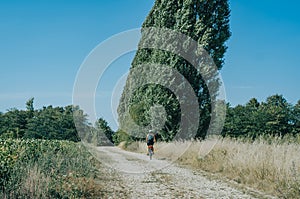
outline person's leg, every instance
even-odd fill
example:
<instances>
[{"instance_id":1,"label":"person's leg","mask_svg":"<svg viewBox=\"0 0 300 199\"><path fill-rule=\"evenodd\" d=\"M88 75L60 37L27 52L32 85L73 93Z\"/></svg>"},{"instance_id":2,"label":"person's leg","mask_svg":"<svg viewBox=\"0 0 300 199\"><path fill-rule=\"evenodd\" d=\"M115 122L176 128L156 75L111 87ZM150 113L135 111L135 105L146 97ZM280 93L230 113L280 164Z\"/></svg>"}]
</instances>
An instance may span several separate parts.
<instances>
[{"instance_id":1,"label":"person's leg","mask_svg":"<svg viewBox=\"0 0 300 199\"><path fill-rule=\"evenodd\" d=\"M147 155L149 155L149 144L147 142Z\"/></svg>"},{"instance_id":2,"label":"person's leg","mask_svg":"<svg viewBox=\"0 0 300 199\"><path fill-rule=\"evenodd\" d=\"M152 144L151 151L152 149L152 154L154 154L154 146Z\"/></svg>"}]
</instances>

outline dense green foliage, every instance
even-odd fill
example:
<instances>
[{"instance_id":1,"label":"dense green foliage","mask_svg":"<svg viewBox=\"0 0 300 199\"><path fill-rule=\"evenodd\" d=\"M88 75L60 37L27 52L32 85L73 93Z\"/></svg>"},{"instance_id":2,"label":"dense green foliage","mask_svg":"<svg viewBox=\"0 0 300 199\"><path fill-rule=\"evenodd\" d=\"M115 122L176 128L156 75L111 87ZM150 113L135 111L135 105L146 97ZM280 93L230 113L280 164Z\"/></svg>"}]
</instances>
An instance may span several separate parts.
<instances>
[{"instance_id":1,"label":"dense green foliage","mask_svg":"<svg viewBox=\"0 0 300 199\"><path fill-rule=\"evenodd\" d=\"M100 190L96 190L96 185L93 178L97 174L96 169L96 162L81 144L68 141L42 140L32 139L25 140L14 139L0 139L0 144L1 148L0 153L0 187L1 189L0 196L12 198L77 198L96 197Z\"/></svg>"},{"instance_id":2,"label":"dense green foliage","mask_svg":"<svg viewBox=\"0 0 300 199\"><path fill-rule=\"evenodd\" d=\"M281 95L274 95L267 98L266 102L259 103L255 98L251 99L246 105L239 105L235 107L231 107L228 105L227 111L227 115L223 131L223 135L226 136L226 135L236 137L244 136L248 137L255 138L262 135L283 136L288 134L293 135L300 133L300 101L294 106L288 103L286 99Z\"/></svg>"},{"instance_id":3,"label":"dense green foliage","mask_svg":"<svg viewBox=\"0 0 300 199\"><path fill-rule=\"evenodd\" d=\"M109 126L107 122L102 118L99 118L95 123L94 127L89 126L89 127L85 132L84 130L84 134L80 136L82 140L83 141L87 143L91 144L95 146L112 145L113 145L114 142L113 137L115 133Z\"/></svg>"},{"instance_id":4,"label":"dense green foliage","mask_svg":"<svg viewBox=\"0 0 300 199\"><path fill-rule=\"evenodd\" d=\"M105 120L101 118L96 122L95 127L87 122L87 115L77 106L56 107L50 106L44 107L39 110L35 110L33 106L33 98L26 102L26 110L11 109L4 113L0 113L0 138L24 138L29 139L33 138L38 139L44 139L67 140L76 142L86 137L91 137L90 139L97 137L98 138L97 145L104 143L111 142L113 133L114 133L110 128ZM84 135L79 135L79 131ZM76 127L74 122L76 119Z\"/></svg>"},{"instance_id":5,"label":"dense green foliage","mask_svg":"<svg viewBox=\"0 0 300 199\"><path fill-rule=\"evenodd\" d=\"M132 142L134 138L132 137L127 133L121 130L118 130L113 136L113 141L115 145L119 145L121 142L125 142L126 145L128 145Z\"/></svg>"},{"instance_id":6,"label":"dense green foliage","mask_svg":"<svg viewBox=\"0 0 300 199\"><path fill-rule=\"evenodd\" d=\"M145 41L164 42L166 47L169 43L158 35L148 35L144 30L151 27L160 28L167 28L189 36L204 48L212 58L218 69L221 69L224 61L223 57L227 48L225 43L230 36L229 25L229 20L230 12L227 0L214 0L210 1L204 0L157 0L154 6L143 24L141 44ZM130 130L133 137L143 138L145 133L132 124L128 117L130 116L136 124L142 127L148 126L150 129L160 130L160 135L163 140L172 140L179 128L179 123L187 121L181 121L181 112L180 103L174 93L164 86L157 84L147 84L136 89L132 87L132 78L140 78L143 83L143 76L137 77L132 77L129 75L120 102L118 109L120 128L125 131ZM161 64L169 66L177 71L185 77L189 84L187 86L182 80L176 87L184 92L188 86L191 86L198 100L200 117L199 122L199 128L195 137L205 137L209 124L211 116L211 100L214 99L217 93L209 93L206 83L200 73L186 60L181 57L170 52L157 49L147 48L139 48L132 63L131 69L149 64ZM156 105L160 105L164 107L166 114L166 120L161 129L157 129L157 125L153 124L151 120L153 113L151 107ZM183 52L188 54L196 53L183 43L181 47ZM146 65L143 72L147 73ZM183 102L188 106L190 102ZM170 83L174 80L169 80ZM212 80L216 77L212 77Z\"/></svg>"},{"instance_id":7,"label":"dense green foliage","mask_svg":"<svg viewBox=\"0 0 300 199\"><path fill-rule=\"evenodd\" d=\"M113 143L113 138L114 132L109 126L107 122L102 118L101 118L96 122L95 127L97 131L101 131L98 134L100 133L104 135L106 137L107 141Z\"/></svg>"},{"instance_id":8,"label":"dense green foliage","mask_svg":"<svg viewBox=\"0 0 300 199\"><path fill-rule=\"evenodd\" d=\"M73 106L68 106L64 108L60 107L55 107L49 106L42 109L43 110L38 110L33 113L34 116L28 120L24 136L26 138L50 139L69 140L76 141L81 140L78 138L76 129L74 125L73 118Z\"/></svg>"}]
</instances>

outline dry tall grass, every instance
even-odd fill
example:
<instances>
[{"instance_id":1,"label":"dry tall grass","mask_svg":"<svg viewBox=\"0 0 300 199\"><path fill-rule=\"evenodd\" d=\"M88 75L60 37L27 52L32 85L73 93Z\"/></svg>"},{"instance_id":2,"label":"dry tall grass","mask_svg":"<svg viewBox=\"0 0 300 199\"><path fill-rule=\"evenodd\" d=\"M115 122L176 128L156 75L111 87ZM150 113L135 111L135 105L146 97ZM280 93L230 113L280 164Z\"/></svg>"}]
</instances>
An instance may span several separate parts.
<instances>
[{"instance_id":1,"label":"dry tall grass","mask_svg":"<svg viewBox=\"0 0 300 199\"><path fill-rule=\"evenodd\" d=\"M295 142L291 143L278 138L272 140L258 139L254 142L250 142L225 138L226 139L213 139L200 142L200 141L165 143L159 143L155 144L157 158L166 158L172 160L176 160L183 164L187 164L197 169L200 169L212 173L216 173L236 182L261 191L284 198L300 198L300 145ZM130 150L145 153L146 149L145 143L136 142L132 144L127 148ZM185 152L181 150L186 149Z\"/></svg>"}]
</instances>

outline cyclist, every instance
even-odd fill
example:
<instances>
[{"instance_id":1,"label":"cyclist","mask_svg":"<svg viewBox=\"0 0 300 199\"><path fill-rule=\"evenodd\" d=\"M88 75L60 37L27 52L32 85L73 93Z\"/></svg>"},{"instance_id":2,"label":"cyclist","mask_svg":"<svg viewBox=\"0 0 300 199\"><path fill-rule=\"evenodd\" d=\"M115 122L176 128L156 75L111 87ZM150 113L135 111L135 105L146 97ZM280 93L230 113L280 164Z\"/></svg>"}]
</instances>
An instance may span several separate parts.
<instances>
[{"instance_id":1,"label":"cyclist","mask_svg":"<svg viewBox=\"0 0 300 199\"><path fill-rule=\"evenodd\" d=\"M153 131L154 130L150 130L146 137L147 147L148 149L151 148L154 155L154 148L153 146L156 141L155 135ZM149 155L149 153L147 150L147 155Z\"/></svg>"}]
</instances>

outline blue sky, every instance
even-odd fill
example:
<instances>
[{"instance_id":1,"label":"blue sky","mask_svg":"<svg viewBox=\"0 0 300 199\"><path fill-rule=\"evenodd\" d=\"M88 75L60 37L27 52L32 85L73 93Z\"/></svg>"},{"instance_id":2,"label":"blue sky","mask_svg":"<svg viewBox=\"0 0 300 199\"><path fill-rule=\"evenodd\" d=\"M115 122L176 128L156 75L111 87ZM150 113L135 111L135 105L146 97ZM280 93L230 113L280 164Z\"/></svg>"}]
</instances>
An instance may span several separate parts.
<instances>
[{"instance_id":1,"label":"blue sky","mask_svg":"<svg viewBox=\"0 0 300 199\"><path fill-rule=\"evenodd\" d=\"M8 109L13 107L24 109L26 101L31 97L35 97L35 107L40 108L47 105L64 106L72 103L72 92L77 72L85 58L97 45L115 34L135 28L139 28L153 5L154 0L108 0L98 1L94 0L84 1L49 0L33 1L1 0L0 8L0 112L4 112ZM296 103L300 98L299 89L300 81L298 69L300 58L298 47L300 46L300 14L298 10L300 2L296 0L283 1L275 0L231 0L231 26L232 36L228 43L228 51L225 57L225 64L221 72L225 84L227 99L232 105L245 104L250 98L255 97L260 101L264 101L267 97L273 94L282 94L290 103ZM117 124L115 123L111 113L110 102L111 91L120 77L129 70L129 65L134 54L132 53L120 58L113 63L100 82L97 91L100 97L96 101L97 115L104 117L115 129Z\"/></svg>"}]
</instances>

